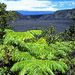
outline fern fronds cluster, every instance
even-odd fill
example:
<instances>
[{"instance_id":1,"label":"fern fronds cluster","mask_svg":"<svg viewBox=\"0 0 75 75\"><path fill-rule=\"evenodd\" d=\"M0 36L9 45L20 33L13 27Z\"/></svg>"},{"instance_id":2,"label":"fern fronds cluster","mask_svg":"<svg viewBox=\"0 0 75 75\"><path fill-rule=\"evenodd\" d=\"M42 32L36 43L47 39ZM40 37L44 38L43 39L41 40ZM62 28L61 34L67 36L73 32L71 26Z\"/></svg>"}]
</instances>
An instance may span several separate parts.
<instances>
[{"instance_id":1,"label":"fern fronds cluster","mask_svg":"<svg viewBox=\"0 0 75 75\"><path fill-rule=\"evenodd\" d=\"M12 61L18 61L29 60L36 59L27 52L22 52L17 49L13 51L12 50L11 58L12 56Z\"/></svg>"},{"instance_id":2,"label":"fern fronds cluster","mask_svg":"<svg viewBox=\"0 0 75 75\"><path fill-rule=\"evenodd\" d=\"M5 73L11 75L12 72L12 74L21 75L57 75L62 74L60 75L64 74L63 75L69 70L71 66L70 67L71 63L74 67L74 58L71 62L69 56L74 50L73 48L75 47L75 41L64 41L56 42L51 44L47 44L46 38L45 40L42 36L40 39L39 35L40 36L42 32L39 30L31 30L24 32L15 32L11 30L6 30L6 33L4 37L3 43L4 44L0 45L0 59L1 63L0 64L2 64L1 67L7 67L8 70L9 68L9 72L7 73ZM10 66L7 66L8 65Z\"/></svg>"},{"instance_id":3,"label":"fern fronds cluster","mask_svg":"<svg viewBox=\"0 0 75 75\"><path fill-rule=\"evenodd\" d=\"M40 30L32 30L24 32L16 32L8 30L6 30L6 34L4 35L5 39L4 40L4 44L7 44L13 42L13 41L17 44L19 42L25 42L25 41L28 42L29 41L30 43L30 41L35 39L35 35L38 36L36 35L41 35L42 31ZM12 36L11 37L11 35L12 35ZM10 38L9 39L9 37L10 37ZM26 40L27 40L28 41L26 41Z\"/></svg>"},{"instance_id":4,"label":"fern fronds cluster","mask_svg":"<svg viewBox=\"0 0 75 75\"><path fill-rule=\"evenodd\" d=\"M50 74L51 75L55 75L54 72L57 71L61 72L63 75L67 69L68 71L68 68L66 64L62 62L57 61L43 60L28 60L24 61L18 62L16 64L15 63L11 69L12 72L18 71L17 72L19 71L19 75L26 75L24 74L31 75L46 75Z\"/></svg>"}]
</instances>

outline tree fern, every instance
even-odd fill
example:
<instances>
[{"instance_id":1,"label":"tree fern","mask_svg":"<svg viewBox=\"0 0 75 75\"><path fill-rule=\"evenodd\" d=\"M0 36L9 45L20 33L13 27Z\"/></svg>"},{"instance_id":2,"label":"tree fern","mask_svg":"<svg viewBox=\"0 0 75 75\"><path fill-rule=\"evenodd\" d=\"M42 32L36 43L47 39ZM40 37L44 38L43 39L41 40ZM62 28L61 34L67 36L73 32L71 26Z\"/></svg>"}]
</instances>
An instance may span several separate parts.
<instances>
[{"instance_id":1,"label":"tree fern","mask_svg":"<svg viewBox=\"0 0 75 75\"><path fill-rule=\"evenodd\" d=\"M61 73L64 74L68 69L70 66L70 62L69 62L70 60L68 58L70 53L73 51L74 45L72 42L73 41L61 42L56 42L48 45L46 42L47 41L43 38L39 38L35 41L31 42L30 40L35 39L35 35L39 34L40 35L38 32L36 34L35 31L30 31L24 32L20 33L22 32L6 31L6 35L3 37L5 37L4 40L4 45L0 45L0 60L6 62L6 60L9 64L11 60L13 62L15 62L10 66L12 67L11 70L13 73L17 73L16 72L20 75L26 75L24 74L29 75L56 75L56 71L57 73ZM74 66L74 63L72 60L73 64Z\"/></svg>"},{"instance_id":2,"label":"tree fern","mask_svg":"<svg viewBox=\"0 0 75 75\"><path fill-rule=\"evenodd\" d=\"M26 43L22 42L18 44L20 51L24 51L29 53L36 58L45 59L51 59L60 58L64 58L70 55L68 54L73 51L72 47L74 46L70 43L68 43L66 47L65 42L60 42L59 44L55 43L56 44L50 44L50 46L49 46L46 44L32 43ZM69 47L69 45L70 45L70 46Z\"/></svg>"},{"instance_id":3,"label":"tree fern","mask_svg":"<svg viewBox=\"0 0 75 75\"><path fill-rule=\"evenodd\" d=\"M67 54L73 51L73 49L72 49L74 45L70 42L57 42L54 44L49 45L55 49L55 50L60 51L58 50L63 51Z\"/></svg>"},{"instance_id":4,"label":"tree fern","mask_svg":"<svg viewBox=\"0 0 75 75\"><path fill-rule=\"evenodd\" d=\"M25 61L17 62L17 63L13 65L13 68L12 66L11 71L15 73L15 72L19 72L19 75L25 75L23 74L31 75L35 75L33 74L37 75L41 75L45 74L46 75L50 74L51 75L55 75L54 72L57 71L62 73L63 75L67 69L68 71L68 67L65 63L57 61L41 60L27 60Z\"/></svg>"},{"instance_id":5,"label":"tree fern","mask_svg":"<svg viewBox=\"0 0 75 75\"><path fill-rule=\"evenodd\" d=\"M42 30L29 30L30 33L34 35L41 35L42 34Z\"/></svg>"},{"instance_id":6,"label":"tree fern","mask_svg":"<svg viewBox=\"0 0 75 75\"><path fill-rule=\"evenodd\" d=\"M50 46L49 46L46 44L30 43L24 45L26 51L27 48L27 52L28 52L32 55L33 55L37 58L41 58L45 59L49 58L50 54L52 58L52 55L55 59L55 57L59 58L57 57L63 58L68 56L71 51L72 53L73 49L72 50L73 45L70 43L66 44L65 42L60 42L59 44L55 43L56 44L50 44ZM69 45L70 45L70 46L69 47ZM50 57L50 59L51 59L51 58Z\"/></svg>"},{"instance_id":7,"label":"tree fern","mask_svg":"<svg viewBox=\"0 0 75 75\"><path fill-rule=\"evenodd\" d=\"M33 39L34 37L29 31L25 32L10 32L9 30L9 33L7 32L4 37L5 37L4 42L4 44L10 44L10 41L17 42L24 42L25 39ZM11 37L11 35L12 35L12 36Z\"/></svg>"},{"instance_id":8,"label":"tree fern","mask_svg":"<svg viewBox=\"0 0 75 75\"><path fill-rule=\"evenodd\" d=\"M35 39L35 35L41 35L42 31L40 30L32 30L24 32L15 32L11 30L5 30L6 34L4 35L5 39L4 40L4 44L10 44L11 40L12 41L16 43L21 42L26 42L27 39L27 43L29 39L30 41L34 39ZM12 36L11 37L11 35L12 35Z\"/></svg>"},{"instance_id":9,"label":"tree fern","mask_svg":"<svg viewBox=\"0 0 75 75\"><path fill-rule=\"evenodd\" d=\"M26 47L28 52L35 56L37 58L45 58L48 53L48 52L45 48L46 45L42 44L38 44L34 43L35 44L30 43L28 44L26 44L25 47Z\"/></svg>"},{"instance_id":10,"label":"tree fern","mask_svg":"<svg viewBox=\"0 0 75 75\"><path fill-rule=\"evenodd\" d=\"M12 61L18 61L29 60L36 59L27 52L22 52L17 49L15 49L12 53L11 55L12 59Z\"/></svg>"},{"instance_id":11,"label":"tree fern","mask_svg":"<svg viewBox=\"0 0 75 75\"><path fill-rule=\"evenodd\" d=\"M46 44L47 46L47 43L45 39L43 38L41 38L37 40L36 43L39 44Z\"/></svg>"}]
</instances>

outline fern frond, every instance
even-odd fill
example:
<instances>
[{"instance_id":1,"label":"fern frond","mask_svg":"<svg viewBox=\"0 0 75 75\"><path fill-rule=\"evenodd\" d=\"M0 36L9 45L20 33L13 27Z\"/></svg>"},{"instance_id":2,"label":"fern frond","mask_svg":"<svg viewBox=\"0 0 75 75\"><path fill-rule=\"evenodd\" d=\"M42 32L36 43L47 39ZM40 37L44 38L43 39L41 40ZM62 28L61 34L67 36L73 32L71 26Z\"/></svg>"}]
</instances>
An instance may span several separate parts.
<instances>
[{"instance_id":1,"label":"fern frond","mask_svg":"<svg viewBox=\"0 0 75 75\"><path fill-rule=\"evenodd\" d=\"M35 56L37 58L45 59L48 54L49 54L49 51L47 49L49 49L47 48L48 46L46 44L36 44L36 43L33 43L33 44L32 43L25 44L26 49L27 48L27 52L29 52L31 55ZM47 48L47 49L46 49Z\"/></svg>"},{"instance_id":2,"label":"fern frond","mask_svg":"<svg viewBox=\"0 0 75 75\"><path fill-rule=\"evenodd\" d=\"M63 75L67 69L68 71L68 67L65 63L57 61L41 60L27 60L25 61L17 62L16 65L15 63L11 69L12 72L19 72L19 75L25 75L23 74L31 75L35 75L33 74L38 75L44 75L42 74L49 75L47 74L55 75L54 72L57 71L62 73Z\"/></svg>"},{"instance_id":3,"label":"fern frond","mask_svg":"<svg viewBox=\"0 0 75 75\"><path fill-rule=\"evenodd\" d=\"M47 59L47 58L52 59L57 58L55 57L59 58L63 58L68 56L70 52L72 52L73 51L72 46L74 45L69 46L70 43L68 43L66 47L65 43L66 44L65 42L60 42L59 44L55 43L56 44L50 44L50 46L49 46L46 44L32 43L25 44L24 47L28 50L26 51L30 53L30 54L35 56L36 58ZM62 43L63 43L63 44L62 45ZM49 57L50 56L52 57ZM53 58L53 57L54 57L55 58Z\"/></svg>"},{"instance_id":4,"label":"fern frond","mask_svg":"<svg viewBox=\"0 0 75 75\"><path fill-rule=\"evenodd\" d=\"M18 50L14 50L11 55L12 55L11 58L12 56L12 61L17 61L30 60L35 59L35 58L31 56L28 52L22 52Z\"/></svg>"},{"instance_id":5,"label":"fern frond","mask_svg":"<svg viewBox=\"0 0 75 75\"><path fill-rule=\"evenodd\" d=\"M9 33L7 32L4 37L5 37L4 42L4 44L10 44L11 41L16 43L20 42L24 42L25 39L33 39L34 37L29 31L25 32L10 32L9 30ZM11 35L12 35L12 36L11 37Z\"/></svg>"},{"instance_id":6,"label":"fern frond","mask_svg":"<svg viewBox=\"0 0 75 75\"><path fill-rule=\"evenodd\" d=\"M42 30L29 30L29 32L35 36L36 35L41 35L42 34Z\"/></svg>"}]
</instances>

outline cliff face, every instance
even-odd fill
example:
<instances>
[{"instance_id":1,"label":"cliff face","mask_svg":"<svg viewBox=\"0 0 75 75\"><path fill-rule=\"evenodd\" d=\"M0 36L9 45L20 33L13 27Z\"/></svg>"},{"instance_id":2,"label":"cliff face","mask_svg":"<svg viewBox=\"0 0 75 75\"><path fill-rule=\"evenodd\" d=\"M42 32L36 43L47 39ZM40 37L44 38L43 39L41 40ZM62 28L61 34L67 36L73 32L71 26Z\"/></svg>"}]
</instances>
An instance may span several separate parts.
<instances>
[{"instance_id":1,"label":"cliff face","mask_svg":"<svg viewBox=\"0 0 75 75\"><path fill-rule=\"evenodd\" d=\"M54 15L55 18L58 19L71 19L73 15L74 17L75 15L75 9L70 9L68 10L64 10L56 11Z\"/></svg>"},{"instance_id":2,"label":"cliff face","mask_svg":"<svg viewBox=\"0 0 75 75\"><path fill-rule=\"evenodd\" d=\"M71 9L67 10L63 10L57 11L53 14L49 15L42 15L44 16L40 17L41 21L42 19L46 20L50 20L53 19L51 20L56 19L62 19L63 20L68 19L72 19L73 16L75 16L75 9Z\"/></svg>"},{"instance_id":3,"label":"cliff face","mask_svg":"<svg viewBox=\"0 0 75 75\"><path fill-rule=\"evenodd\" d=\"M46 28L50 26L50 25L54 25L56 28L57 32L61 32L68 28L70 24L71 26L74 22L75 25L75 21L71 20L72 16L75 16L75 9L70 9L68 10L63 10L57 11L52 14L37 15L23 15L17 12L16 13L17 17L17 21L10 23L12 24L9 24L13 26L13 30L18 31L23 31L33 29L37 29Z\"/></svg>"},{"instance_id":4,"label":"cliff face","mask_svg":"<svg viewBox=\"0 0 75 75\"><path fill-rule=\"evenodd\" d=\"M17 18L17 20L24 20L22 19L27 20L47 20L60 19L64 20L65 19L71 19L73 15L74 17L75 15L75 9L69 9L67 10L61 10L57 11L52 14L48 14L40 15L23 15L18 12L16 12Z\"/></svg>"}]
</instances>

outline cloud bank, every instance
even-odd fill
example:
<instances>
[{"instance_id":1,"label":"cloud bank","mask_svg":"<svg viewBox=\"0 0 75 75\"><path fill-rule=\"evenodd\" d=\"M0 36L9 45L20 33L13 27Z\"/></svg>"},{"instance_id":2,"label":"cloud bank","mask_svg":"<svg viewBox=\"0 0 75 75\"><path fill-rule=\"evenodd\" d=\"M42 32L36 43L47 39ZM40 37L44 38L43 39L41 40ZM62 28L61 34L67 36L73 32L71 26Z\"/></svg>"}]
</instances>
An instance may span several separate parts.
<instances>
[{"instance_id":1,"label":"cloud bank","mask_svg":"<svg viewBox=\"0 0 75 75\"><path fill-rule=\"evenodd\" d=\"M68 7L69 5L73 7L74 4L75 4L75 2L72 1L62 1L63 2L55 0L54 1L53 0L1 0L2 3L5 3L7 5L7 10L25 10L25 11L56 11L56 10L59 10L62 7L62 8L66 8L66 7L64 7L66 3L67 4L66 2L68 2ZM66 6L67 6L67 5Z\"/></svg>"}]
</instances>

